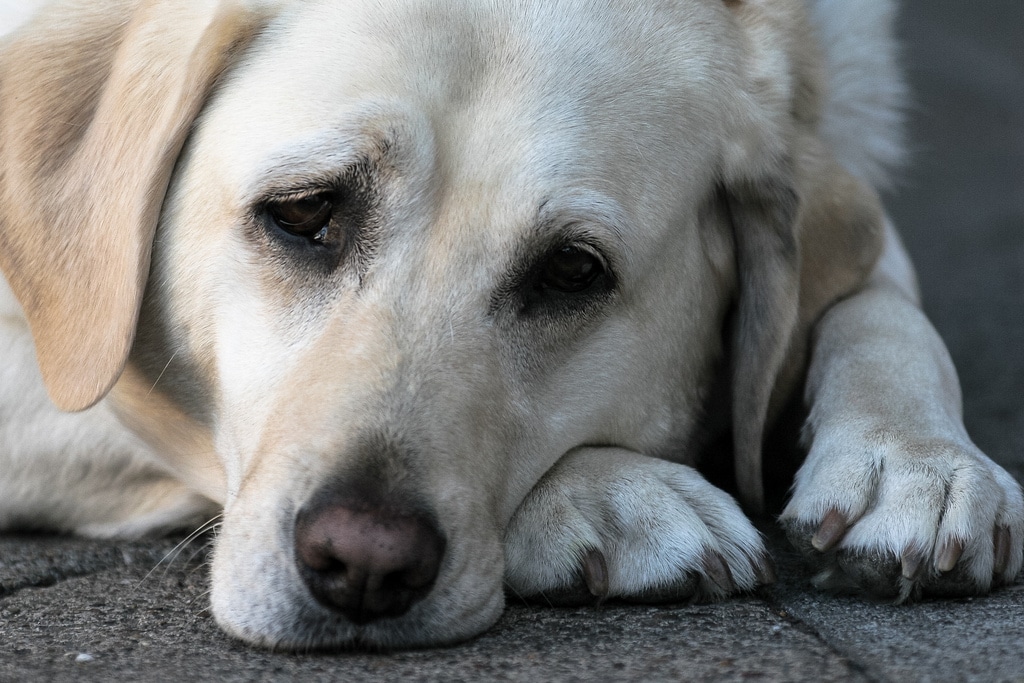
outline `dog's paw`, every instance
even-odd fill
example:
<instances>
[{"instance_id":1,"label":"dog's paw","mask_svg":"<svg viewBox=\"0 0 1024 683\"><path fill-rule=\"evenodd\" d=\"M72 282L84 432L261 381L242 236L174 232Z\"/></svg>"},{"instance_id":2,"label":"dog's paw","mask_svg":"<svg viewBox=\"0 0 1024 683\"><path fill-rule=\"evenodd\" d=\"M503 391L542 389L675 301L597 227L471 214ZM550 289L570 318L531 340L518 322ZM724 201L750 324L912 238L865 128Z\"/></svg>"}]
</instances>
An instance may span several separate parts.
<instances>
[{"instance_id":1,"label":"dog's paw","mask_svg":"<svg viewBox=\"0 0 1024 683\"><path fill-rule=\"evenodd\" d=\"M618 448L581 448L566 455L534 488L513 516L505 537L506 584L518 596L559 604L583 604L611 598L642 602L662 602L692 599L714 599L774 581L773 565L760 535L729 496L711 485L690 467L651 458Z\"/></svg>"},{"instance_id":2,"label":"dog's paw","mask_svg":"<svg viewBox=\"0 0 1024 683\"><path fill-rule=\"evenodd\" d=\"M913 440L894 433L879 431L869 436L837 432L817 436L808 459L798 474L792 498L780 519L791 541L816 568L815 585L826 590L867 593L882 598L903 601L925 595L948 596L979 594L1016 579L1024 560L1024 502L1018 482L966 440Z\"/></svg>"}]
</instances>

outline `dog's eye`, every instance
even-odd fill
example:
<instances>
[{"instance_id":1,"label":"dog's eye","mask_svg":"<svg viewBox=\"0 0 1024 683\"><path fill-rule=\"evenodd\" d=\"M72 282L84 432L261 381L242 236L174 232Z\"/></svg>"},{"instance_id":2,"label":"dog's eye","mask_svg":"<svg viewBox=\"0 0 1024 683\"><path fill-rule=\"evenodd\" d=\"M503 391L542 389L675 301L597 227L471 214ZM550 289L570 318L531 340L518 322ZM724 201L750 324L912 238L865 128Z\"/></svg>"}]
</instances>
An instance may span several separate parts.
<instances>
[{"instance_id":1,"label":"dog's eye","mask_svg":"<svg viewBox=\"0 0 1024 683\"><path fill-rule=\"evenodd\" d=\"M610 262L601 249L595 245L575 239L570 235L567 240L548 246L541 257L510 269L508 279L492 294L491 311L512 310L520 317L542 321L552 321L571 318L577 320L599 310L603 302L608 302L617 289L617 279Z\"/></svg>"},{"instance_id":2,"label":"dog's eye","mask_svg":"<svg viewBox=\"0 0 1024 683\"><path fill-rule=\"evenodd\" d=\"M600 259L593 254L581 248L573 246L565 246L554 252L543 265L537 285L541 288L567 293L577 293L588 289L605 272Z\"/></svg>"},{"instance_id":3,"label":"dog's eye","mask_svg":"<svg viewBox=\"0 0 1024 683\"><path fill-rule=\"evenodd\" d=\"M321 243L325 241L334 209L333 204L326 195L315 195L308 197L282 200L269 203L266 208L268 214L278 228L292 235L305 238L315 242Z\"/></svg>"}]
</instances>

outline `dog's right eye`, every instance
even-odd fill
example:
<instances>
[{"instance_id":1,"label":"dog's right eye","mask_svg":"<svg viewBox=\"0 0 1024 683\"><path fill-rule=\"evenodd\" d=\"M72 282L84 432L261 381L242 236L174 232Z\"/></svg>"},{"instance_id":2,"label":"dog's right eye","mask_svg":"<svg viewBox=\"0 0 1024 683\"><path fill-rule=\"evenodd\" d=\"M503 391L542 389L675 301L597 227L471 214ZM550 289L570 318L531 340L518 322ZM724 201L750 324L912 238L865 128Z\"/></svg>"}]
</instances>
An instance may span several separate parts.
<instances>
[{"instance_id":1,"label":"dog's right eye","mask_svg":"<svg viewBox=\"0 0 1024 683\"><path fill-rule=\"evenodd\" d=\"M334 209L331 199L325 195L315 195L313 196L275 201L266 205L266 212L277 228L291 235L304 238L312 242L321 244L326 242Z\"/></svg>"}]
</instances>

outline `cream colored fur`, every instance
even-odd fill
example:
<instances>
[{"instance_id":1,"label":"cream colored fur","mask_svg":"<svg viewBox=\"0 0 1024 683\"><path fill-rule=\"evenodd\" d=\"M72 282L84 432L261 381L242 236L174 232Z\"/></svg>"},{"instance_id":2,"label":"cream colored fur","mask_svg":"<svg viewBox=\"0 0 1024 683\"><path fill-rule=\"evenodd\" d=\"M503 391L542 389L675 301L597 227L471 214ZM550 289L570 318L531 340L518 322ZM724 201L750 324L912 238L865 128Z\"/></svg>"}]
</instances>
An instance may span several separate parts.
<instances>
[{"instance_id":1,"label":"cream colored fur","mask_svg":"<svg viewBox=\"0 0 1024 683\"><path fill-rule=\"evenodd\" d=\"M687 0L671 3L559 0L531 2L228 1L61 2L0 45L0 243L0 379L0 528L43 528L101 537L136 536L199 523L223 510L212 567L213 615L228 632L251 643L290 648L432 646L471 637L498 619L506 591L555 601L716 599L772 581L772 567L762 539L735 501L692 468L705 429L732 424L743 502L760 507L761 438L788 397L801 391L811 411L805 430L809 453L781 521L817 568L819 585L909 598L923 593L972 594L1015 579L1024 558L1024 504L1018 484L972 445L962 428L957 377L943 345L919 309L912 268L874 193L900 155L900 86L889 25L894 8L889 1ZM431 509L448 543L434 588L402 615L357 625L313 597L296 569L293 532L297 512L321 491L369 469L383 489L402 489ZM266 221L267 202L339 184L364 207L341 263L325 270L288 247ZM616 277L610 293L527 318L521 276L559 240L599 251ZM10 29L29 14L20 2L0 5L0 25ZM82 125L45 117L57 105ZM83 79L60 78L90 63Z\"/></svg>"}]
</instances>

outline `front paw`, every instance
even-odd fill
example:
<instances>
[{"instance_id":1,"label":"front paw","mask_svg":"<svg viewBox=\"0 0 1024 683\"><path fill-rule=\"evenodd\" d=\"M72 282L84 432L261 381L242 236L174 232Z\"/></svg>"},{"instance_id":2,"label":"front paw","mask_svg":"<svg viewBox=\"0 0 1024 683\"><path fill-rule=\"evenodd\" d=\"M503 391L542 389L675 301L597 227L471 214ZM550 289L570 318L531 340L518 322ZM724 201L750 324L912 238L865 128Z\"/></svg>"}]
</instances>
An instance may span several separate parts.
<instances>
[{"instance_id":1,"label":"front paw","mask_svg":"<svg viewBox=\"0 0 1024 683\"><path fill-rule=\"evenodd\" d=\"M835 432L818 435L806 462L798 474L793 496L780 519L790 539L817 570L813 583L823 589L844 592L862 592L900 602L925 595L952 596L979 594L1015 580L1024 561L1024 503L1020 487L1011 476L965 440L916 440L901 434L879 430L868 435Z\"/></svg>"},{"instance_id":2,"label":"front paw","mask_svg":"<svg viewBox=\"0 0 1024 683\"><path fill-rule=\"evenodd\" d=\"M613 598L639 602L662 602L695 599L714 599L774 581L772 563L760 535L729 496L708 483L693 468L644 456L619 448L581 448L566 455L533 489L515 513L506 532L506 583L514 594L555 604L582 604Z\"/></svg>"}]
</instances>

